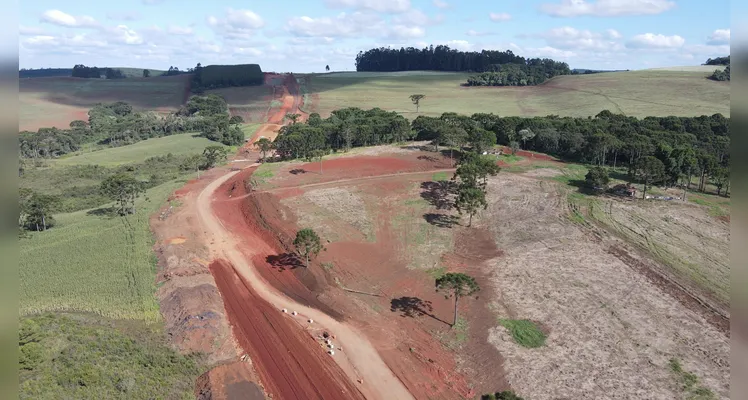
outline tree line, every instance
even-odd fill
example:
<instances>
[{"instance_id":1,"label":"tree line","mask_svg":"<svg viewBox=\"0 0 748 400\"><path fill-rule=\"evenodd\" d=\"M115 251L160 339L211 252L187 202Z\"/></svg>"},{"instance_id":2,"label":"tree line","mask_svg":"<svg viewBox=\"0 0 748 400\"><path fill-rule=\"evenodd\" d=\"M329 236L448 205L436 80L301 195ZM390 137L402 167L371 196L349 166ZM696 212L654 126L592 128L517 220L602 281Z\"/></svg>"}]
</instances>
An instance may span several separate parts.
<instances>
[{"instance_id":1,"label":"tree line","mask_svg":"<svg viewBox=\"0 0 748 400\"><path fill-rule=\"evenodd\" d=\"M725 65L725 66L730 64L730 57L729 55L724 57L719 57L712 59L713 58L708 58L706 62L702 65Z\"/></svg>"},{"instance_id":2,"label":"tree line","mask_svg":"<svg viewBox=\"0 0 748 400\"><path fill-rule=\"evenodd\" d=\"M530 59L524 64L511 64L491 65L489 71L471 76L467 79L467 86L528 86L537 85L542 83L549 79L559 75L568 75L572 73L567 63L559 62L549 59Z\"/></svg>"},{"instance_id":3,"label":"tree line","mask_svg":"<svg viewBox=\"0 0 748 400\"><path fill-rule=\"evenodd\" d=\"M227 145L238 145L244 142L244 134L238 125L244 122L240 116L230 117L227 104L224 99L216 95L193 96L177 112L162 116L152 112L136 112L131 105L125 102L118 102L107 104L98 104L88 111L88 121L76 120L69 123L69 129L47 128L40 128L37 132L23 131L19 133L19 153L22 158L57 158L63 155L77 151L85 144L94 143L101 146L116 147L137 143L142 140L188 132L199 132L206 138Z\"/></svg>"},{"instance_id":4,"label":"tree line","mask_svg":"<svg viewBox=\"0 0 748 400\"><path fill-rule=\"evenodd\" d=\"M713 183L719 192L729 187L729 119L720 114L694 117L648 117L641 119L605 111L588 118L550 116L542 117L501 117L495 114L477 113L470 116L447 112L438 117L419 116L410 123L401 115L379 109L364 110L357 108L347 108L333 111L325 120L317 114L311 114L306 123L296 123L283 127L273 146L282 158L313 158L331 151L347 150L353 147L385 144L409 140L430 140L437 149L441 144L457 149L468 145L480 154L497 144L507 146L512 150L522 149L554 155L565 160L603 166L626 167L629 178L637 178L637 164L645 157L653 157L663 164L664 173L651 183L670 187L681 184L690 189L693 176L698 178L697 189L703 191L708 183Z\"/></svg>"},{"instance_id":5,"label":"tree line","mask_svg":"<svg viewBox=\"0 0 748 400\"><path fill-rule=\"evenodd\" d=\"M204 90L227 87L262 85L264 82L264 74L258 64L218 65L211 65L203 67L199 62L195 68L191 70L193 74L191 85L192 92L200 93Z\"/></svg>"},{"instance_id":6,"label":"tree line","mask_svg":"<svg viewBox=\"0 0 748 400\"><path fill-rule=\"evenodd\" d=\"M367 110L351 107L333 111L329 117L324 119L317 113L311 113L306 123L294 123L282 127L274 143L276 153L283 158L302 158L311 159L321 152L326 153L330 151L347 150L353 147L369 146L399 142L412 139L413 133L408 120L395 112L390 112L377 108Z\"/></svg>"}]
</instances>

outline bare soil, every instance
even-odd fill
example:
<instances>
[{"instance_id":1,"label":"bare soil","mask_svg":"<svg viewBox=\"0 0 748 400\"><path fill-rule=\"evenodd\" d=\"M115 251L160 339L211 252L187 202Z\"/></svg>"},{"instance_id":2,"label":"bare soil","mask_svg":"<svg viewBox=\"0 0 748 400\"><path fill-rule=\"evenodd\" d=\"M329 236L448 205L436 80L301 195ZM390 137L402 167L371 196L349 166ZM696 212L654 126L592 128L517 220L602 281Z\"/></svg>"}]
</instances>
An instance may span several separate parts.
<instances>
[{"instance_id":1,"label":"bare soil","mask_svg":"<svg viewBox=\"0 0 748 400\"><path fill-rule=\"evenodd\" d=\"M721 398L729 398L730 352L729 338L699 312L673 297L645 275L622 260L621 252L635 254L635 250L602 232L595 232L568 220L566 204L553 183L513 174L501 174L489 182L491 203L479 220L479 226L486 226L493 232L496 242L505 252L505 256L494 260L492 278L496 288L491 297L496 318L514 318L538 321L550 331L545 347L529 350L517 345L506 330L496 324L490 335L490 342L503 354L510 384L522 395L535 399L580 398L598 399L605 398L629 399L634 398L670 399L684 396L667 363L672 357L680 359L686 370L696 374L702 384Z\"/></svg>"}]
</instances>

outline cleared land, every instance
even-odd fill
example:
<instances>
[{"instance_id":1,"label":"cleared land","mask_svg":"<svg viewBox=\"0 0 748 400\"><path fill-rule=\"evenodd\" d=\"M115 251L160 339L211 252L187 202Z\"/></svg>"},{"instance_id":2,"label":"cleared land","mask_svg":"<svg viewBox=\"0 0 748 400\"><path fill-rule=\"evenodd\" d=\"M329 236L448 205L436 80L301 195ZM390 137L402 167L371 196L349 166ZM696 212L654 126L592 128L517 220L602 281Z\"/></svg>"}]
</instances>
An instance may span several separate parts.
<instances>
[{"instance_id":1,"label":"cleared land","mask_svg":"<svg viewBox=\"0 0 748 400\"><path fill-rule=\"evenodd\" d=\"M274 90L272 86L263 85L261 86L233 87L210 90L206 91L206 94L215 94L224 98L229 105L229 108L232 115L239 115L248 123L261 123L266 122L273 98ZM280 104L272 104L277 108Z\"/></svg>"},{"instance_id":2,"label":"cleared land","mask_svg":"<svg viewBox=\"0 0 748 400\"><path fill-rule=\"evenodd\" d=\"M153 242L148 222L149 216L160 207L172 191L183 185L185 181L173 181L150 190L137 203L137 213L126 218L103 216L96 212L83 211L55 216L58 223L54 228L43 232L31 232L31 238L20 240L20 303L19 308L21 316L50 311L87 311L113 318L159 321L161 317L155 295L156 258L152 250Z\"/></svg>"},{"instance_id":3,"label":"cleared land","mask_svg":"<svg viewBox=\"0 0 748 400\"><path fill-rule=\"evenodd\" d=\"M516 391L530 398L639 398L670 399L684 397L680 383L670 372L669 360L674 357L681 359L687 370L695 374L703 385L718 398L729 398L729 338L697 313L663 291L628 263L626 246L606 235L594 235L581 219L570 217L565 191L560 191L556 183L517 174L502 174L489 182L491 203L480 220L494 232L496 242L505 252L505 256L492 261L493 279L498 290L490 297L498 318L524 318L539 322L549 330L545 346L536 350L524 348L516 343L504 327L493 328L489 339L504 355L509 380ZM643 212L638 218L652 218L647 206L631 205L631 214L623 213L624 204L616 204L612 212L619 218ZM702 235L721 223L704 215L700 220L705 226L679 227L688 236L688 229L699 229ZM689 244L679 240L670 243L686 248ZM684 220L693 216L693 212L681 215ZM675 205L667 214L678 213Z\"/></svg>"},{"instance_id":4,"label":"cleared land","mask_svg":"<svg viewBox=\"0 0 748 400\"><path fill-rule=\"evenodd\" d=\"M63 77L19 79L19 99L20 103L19 126L20 130L29 130L34 131L42 127L50 127L67 128L70 122L77 119L88 120L87 111L97 103L123 101L128 103L138 110L173 111L183 104L188 93L189 75L166 77L138 78L117 79L113 80Z\"/></svg>"},{"instance_id":5,"label":"cleared land","mask_svg":"<svg viewBox=\"0 0 748 400\"><path fill-rule=\"evenodd\" d=\"M207 146L216 145L224 147L221 143L211 141L203 137L196 136L198 133L185 133L158 138L147 139L130 145L77 154L70 157L65 157L54 161L54 164L65 165L78 165L87 164L109 166L115 166L124 164L141 162L151 157L164 156L170 153L174 155L200 154Z\"/></svg>"},{"instance_id":6,"label":"cleared land","mask_svg":"<svg viewBox=\"0 0 748 400\"><path fill-rule=\"evenodd\" d=\"M418 116L408 96L417 93L426 94L420 105L420 115L437 116L444 112L468 113L491 112L504 116L545 116L550 114L581 117L595 115L604 109L638 117L657 115L689 116L719 113L730 116L730 83L712 81L705 78L714 68L703 71L674 71L650 70L604 73L574 76L559 76L542 85L530 87L493 87L489 88L461 87L469 74L459 73L412 72L408 73L336 73L309 75L307 89L316 99L311 109L325 116L335 109L352 106L360 107L365 109L375 107L398 112L411 119Z\"/></svg>"},{"instance_id":7,"label":"cleared land","mask_svg":"<svg viewBox=\"0 0 748 400\"><path fill-rule=\"evenodd\" d=\"M727 398L729 391L729 337L696 306L673 294L640 269L642 264L694 283L698 294L713 293L715 298L728 289L729 225L714 214L713 205L588 197L573 186L586 171L586 167L522 156L514 161L489 182L489 208L475 217L473 229L462 226L454 210L444 207L445 190L436 182L452 174L419 169L420 152L384 146L324 160L322 175L318 163L292 163L264 164L257 172L260 192L252 197L243 214L262 219L251 223L252 229L269 229L268 237L278 237L288 243L296 229L312 225L328 243L309 273L283 254L254 262L268 281L292 297L296 292L291 282L296 278L321 295L317 298L366 325L380 327L366 332L377 343L381 337L407 337L401 352L379 348L386 362L417 397L448 398L451 391L436 387L416 393L422 366L408 361L413 351L439 355L443 366L456 362L456 369L474 389L484 392L505 388L502 379L525 398L681 398L697 390L714 398ZM451 303L433 292L433 278L455 270L476 276L482 289L479 299L464 299L456 327L448 331L443 321L451 321ZM690 389L683 389L680 376L672 371L670 359L676 359L699 381ZM715 195L689 194L692 198L729 210L729 205ZM323 285L323 281L383 298L341 292ZM308 275L324 274L312 284ZM598 202L591 211L584 208L589 202Z\"/></svg>"}]
</instances>

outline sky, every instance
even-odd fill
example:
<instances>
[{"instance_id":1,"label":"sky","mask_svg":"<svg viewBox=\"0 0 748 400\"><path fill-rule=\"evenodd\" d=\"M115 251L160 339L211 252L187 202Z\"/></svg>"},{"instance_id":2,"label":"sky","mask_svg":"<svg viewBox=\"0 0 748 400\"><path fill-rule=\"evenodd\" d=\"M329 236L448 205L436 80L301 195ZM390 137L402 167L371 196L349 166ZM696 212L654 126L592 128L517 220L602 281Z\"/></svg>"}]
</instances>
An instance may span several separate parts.
<instances>
[{"instance_id":1,"label":"sky","mask_svg":"<svg viewBox=\"0 0 748 400\"><path fill-rule=\"evenodd\" d=\"M729 0L415 0L267 0L259 1L217 0L210 1L140 0L62 2L50 0L25 0L19 3L19 68L70 68L74 65L167 69L171 66L185 69L196 65L258 63L264 71L289 72L320 72L328 65L334 71L355 70L355 54L376 47L421 47L443 44L462 51L508 50L525 57L545 57L567 62L573 68L604 69L639 69L670 66L699 65L707 59L730 54L731 12Z\"/></svg>"}]
</instances>

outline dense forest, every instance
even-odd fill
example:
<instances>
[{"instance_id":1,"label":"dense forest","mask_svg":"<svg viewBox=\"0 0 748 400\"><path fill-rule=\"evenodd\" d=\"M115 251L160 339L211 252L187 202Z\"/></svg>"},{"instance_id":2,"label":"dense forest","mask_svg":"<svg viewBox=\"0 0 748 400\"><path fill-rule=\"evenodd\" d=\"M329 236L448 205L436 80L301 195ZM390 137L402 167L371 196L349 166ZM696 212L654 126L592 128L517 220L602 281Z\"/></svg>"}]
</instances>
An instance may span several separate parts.
<instances>
[{"instance_id":1,"label":"dense forest","mask_svg":"<svg viewBox=\"0 0 748 400\"><path fill-rule=\"evenodd\" d=\"M657 183L671 186L684 181L690 188L691 176L699 177L699 189L703 189L709 179L721 190L729 187L729 119L719 114L695 117L649 117L639 119L604 111L592 118L580 118L552 116L530 118L518 117L501 117L497 115L480 113L469 116L446 112L440 117L419 116L409 125L401 115L379 109L362 110L355 107L332 111L330 118L323 119L317 114L311 114L307 123L296 123L283 128L275 143L277 153L284 158L312 158L332 151L345 150L353 147L392 143L407 140L430 140L436 145L469 146L480 151L497 144L555 155L565 160L600 165L627 166L632 176L638 162L646 157L652 157L662 164L665 173Z\"/></svg>"},{"instance_id":2,"label":"dense forest","mask_svg":"<svg viewBox=\"0 0 748 400\"><path fill-rule=\"evenodd\" d=\"M538 85L555 76L572 74L567 63L546 59L529 59L526 64L504 64L491 66L490 71L471 76L467 79L467 86L527 86Z\"/></svg>"},{"instance_id":3,"label":"dense forest","mask_svg":"<svg viewBox=\"0 0 748 400\"><path fill-rule=\"evenodd\" d=\"M35 132L24 131L19 133L19 150L21 158L57 158L63 155L77 151L85 144L94 143L102 146L115 147L132 144L146 139L186 132L199 132L208 139L228 145L237 145L243 143L244 135L237 125L243 121L236 117L230 118L225 100L217 95L194 96L176 112L165 116L150 112L135 112L130 104L119 102L108 104L99 104L90 109L88 121L78 120L71 122L68 129L42 128Z\"/></svg>"},{"instance_id":4,"label":"dense forest","mask_svg":"<svg viewBox=\"0 0 748 400\"><path fill-rule=\"evenodd\" d=\"M432 45L423 49L417 49L412 47L396 49L382 47L369 50L365 52L359 52L356 58L356 71L373 71L384 72L418 70L450 71L459 72L488 72L491 65L504 64L525 64L526 60L522 57L513 54L511 50L503 51L483 50L479 52L464 52L452 49L444 45L435 46Z\"/></svg>"},{"instance_id":5,"label":"dense forest","mask_svg":"<svg viewBox=\"0 0 748 400\"><path fill-rule=\"evenodd\" d=\"M480 74L468 78L467 86L520 86L540 84L546 80L558 75L572 74L568 64L548 59L527 59L516 55L510 50L505 51L483 50L479 52L466 52L455 50L443 45L436 46L432 45L423 49L417 49L412 47L396 49L388 48L375 48L358 54L356 58L356 71L381 71L385 72L419 70L451 71L458 72L476 72Z\"/></svg>"},{"instance_id":6,"label":"dense forest","mask_svg":"<svg viewBox=\"0 0 748 400\"><path fill-rule=\"evenodd\" d=\"M730 57L729 55L725 57L718 57L714 59L708 58L706 62L702 65L729 65L730 63Z\"/></svg>"},{"instance_id":7,"label":"dense forest","mask_svg":"<svg viewBox=\"0 0 748 400\"><path fill-rule=\"evenodd\" d=\"M192 91L198 93L204 90L226 87L262 85L264 82L264 74L258 64L218 65L211 65L203 67L199 62L194 69L189 70L194 73L192 80Z\"/></svg>"}]
</instances>

